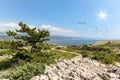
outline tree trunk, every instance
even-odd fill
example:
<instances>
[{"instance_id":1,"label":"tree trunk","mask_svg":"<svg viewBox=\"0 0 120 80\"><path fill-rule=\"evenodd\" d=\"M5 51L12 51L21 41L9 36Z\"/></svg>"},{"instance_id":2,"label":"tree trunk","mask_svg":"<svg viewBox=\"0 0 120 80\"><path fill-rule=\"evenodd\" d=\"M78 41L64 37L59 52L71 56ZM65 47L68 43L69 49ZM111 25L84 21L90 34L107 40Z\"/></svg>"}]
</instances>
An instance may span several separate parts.
<instances>
[{"instance_id":1,"label":"tree trunk","mask_svg":"<svg viewBox=\"0 0 120 80\"><path fill-rule=\"evenodd\" d=\"M32 44L31 48L30 53L32 53L34 48L34 44Z\"/></svg>"}]
</instances>

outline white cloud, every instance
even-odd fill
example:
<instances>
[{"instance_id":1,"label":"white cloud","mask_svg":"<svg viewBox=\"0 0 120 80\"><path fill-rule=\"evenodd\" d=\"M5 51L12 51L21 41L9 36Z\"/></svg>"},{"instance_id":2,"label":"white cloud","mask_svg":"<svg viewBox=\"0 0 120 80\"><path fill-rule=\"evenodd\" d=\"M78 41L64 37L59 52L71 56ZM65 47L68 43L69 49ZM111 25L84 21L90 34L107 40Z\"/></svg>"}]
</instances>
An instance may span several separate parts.
<instances>
[{"instance_id":1,"label":"white cloud","mask_svg":"<svg viewBox=\"0 0 120 80\"><path fill-rule=\"evenodd\" d=\"M69 36L78 36L80 35L75 32L76 31L71 30L63 29L49 25L43 25L39 28L41 29L45 29L49 30L52 35L56 35Z\"/></svg>"},{"instance_id":2,"label":"white cloud","mask_svg":"<svg viewBox=\"0 0 120 80\"><path fill-rule=\"evenodd\" d=\"M0 23L0 32L5 32L9 30L13 30L18 29L20 28L18 24L19 23L10 22L6 22L8 23ZM31 29L32 28L36 27L34 25L30 25Z\"/></svg>"},{"instance_id":3,"label":"white cloud","mask_svg":"<svg viewBox=\"0 0 120 80\"><path fill-rule=\"evenodd\" d=\"M63 29L49 25L40 25L42 26L38 28L42 29L46 29L49 30L52 35L56 35L69 36L78 36L80 35L75 32L76 31L71 30ZM0 23L0 32L5 32L9 30L13 30L18 29L20 28L17 23L12 22L9 22L5 23ZM28 25L32 28L36 27L33 25L32 25Z\"/></svg>"},{"instance_id":4,"label":"white cloud","mask_svg":"<svg viewBox=\"0 0 120 80\"><path fill-rule=\"evenodd\" d=\"M98 14L99 19L101 20L105 20L108 15L107 15L106 11L101 10Z\"/></svg>"},{"instance_id":5,"label":"white cloud","mask_svg":"<svg viewBox=\"0 0 120 80\"><path fill-rule=\"evenodd\" d=\"M18 28L18 24L11 22L7 22L9 23L0 23L0 32L4 32L8 30L14 30Z\"/></svg>"}]
</instances>

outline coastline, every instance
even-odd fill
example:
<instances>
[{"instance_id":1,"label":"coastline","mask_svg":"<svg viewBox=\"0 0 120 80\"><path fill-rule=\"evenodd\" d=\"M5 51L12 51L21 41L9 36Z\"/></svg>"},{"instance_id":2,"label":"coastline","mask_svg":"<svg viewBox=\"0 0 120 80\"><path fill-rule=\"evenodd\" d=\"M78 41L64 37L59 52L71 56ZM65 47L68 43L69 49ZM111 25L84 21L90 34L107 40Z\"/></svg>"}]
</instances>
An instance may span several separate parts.
<instances>
[{"instance_id":1,"label":"coastline","mask_svg":"<svg viewBox=\"0 0 120 80\"><path fill-rule=\"evenodd\" d=\"M112 44L120 44L120 40L105 40L103 41L99 41L92 44L93 45L101 45L109 43Z\"/></svg>"}]
</instances>

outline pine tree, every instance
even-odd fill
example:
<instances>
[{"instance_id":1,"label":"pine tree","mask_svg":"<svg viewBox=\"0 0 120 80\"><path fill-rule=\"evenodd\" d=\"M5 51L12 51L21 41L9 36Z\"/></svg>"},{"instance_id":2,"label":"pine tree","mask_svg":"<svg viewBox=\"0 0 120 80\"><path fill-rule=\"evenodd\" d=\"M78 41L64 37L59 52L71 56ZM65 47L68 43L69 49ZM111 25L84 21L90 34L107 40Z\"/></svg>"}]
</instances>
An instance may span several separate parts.
<instances>
[{"instance_id":1,"label":"pine tree","mask_svg":"<svg viewBox=\"0 0 120 80\"><path fill-rule=\"evenodd\" d=\"M32 29L27 25L21 22L19 23L20 29L19 30L17 29L14 31L10 31L10 30L6 32L8 36L11 36L18 40L22 40L30 44L31 45L31 49L30 52L32 53L34 48L35 48L36 43L43 43L49 40L49 36L50 34L48 30L41 30L36 28L32 28Z\"/></svg>"}]
</instances>

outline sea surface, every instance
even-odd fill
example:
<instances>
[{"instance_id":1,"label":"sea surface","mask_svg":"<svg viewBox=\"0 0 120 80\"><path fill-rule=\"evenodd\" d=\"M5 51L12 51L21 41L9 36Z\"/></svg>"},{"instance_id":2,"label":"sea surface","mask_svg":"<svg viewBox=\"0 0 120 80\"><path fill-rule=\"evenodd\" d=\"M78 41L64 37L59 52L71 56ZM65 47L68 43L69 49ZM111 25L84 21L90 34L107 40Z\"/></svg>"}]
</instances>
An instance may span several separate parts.
<instances>
[{"instance_id":1,"label":"sea surface","mask_svg":"<svg viewBox=\"0 0 120 80\"><path fill-rule=\"evenodd\" d=\"M73 39L69 40L71 39L67 40L51 40L47 43L53 44L64 45L79 45L92 44L99 41L103 41L102 40L98 40L86 39L74 39L76 40Z\"/></svg>"},{"instance_id":2,"label":"sea surface","mask_svg":"<svg viewBox=\"0 0 120 80\"><path fill-rule=\"evenodd\" d=\"M50 39L51 40L47 43L53 44L64 45L81 45L88 44L92 44L99 41L103 41L101 40L90 39L86 39L82 38L84 39L71 37L55 36L51 36ZM14 39L5 35L0 35L0 40L9 40Z\"/></svg>"}]
</instances>

